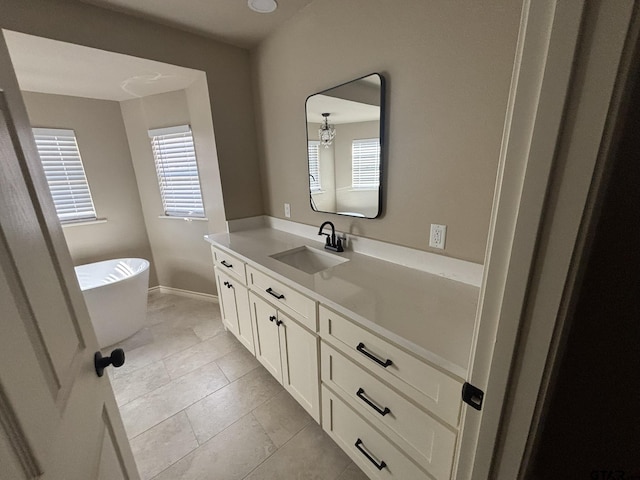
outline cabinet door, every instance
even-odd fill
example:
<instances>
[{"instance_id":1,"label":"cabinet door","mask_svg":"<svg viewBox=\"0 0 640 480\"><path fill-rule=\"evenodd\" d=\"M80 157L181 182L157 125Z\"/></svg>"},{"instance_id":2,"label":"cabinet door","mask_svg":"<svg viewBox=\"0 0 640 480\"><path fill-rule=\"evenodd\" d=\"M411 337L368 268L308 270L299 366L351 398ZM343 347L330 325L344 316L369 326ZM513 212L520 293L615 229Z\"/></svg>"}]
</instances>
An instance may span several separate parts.
<instances>
[{"instance_id":1,"label":"cabinet door","mask_svg":"<svg viewBox=\"0 0 640 480\"><path fill-rule=\"evenodd\" d=\"M230 282L231 279L216 268L216 280L219 297L219 301L221 312L222 321L226 328L230 331L237 337L239 336L238 317L235 294Z\"/></svg>"},{"instance_id":2,"label":"cabinet door","mask_svg":"<svg viewBox=\"0 0 640 480\"><path fill-rule=\"evenodd\" d=\"M319 393L318 348L318 337L307 330L295 321L279 311L278 317L280 345L282 364L283 385L287 390L307 411L318 423L320 418Z\"/></svg>"},{"instance_id":3,"label":"cabinet door","mask_svg":"<svg viewBox=\"0 0 640 480\"><path fill-rule=\"evenodd\" d=\"M255 353L253 331L248 294L248 289L237 280L216 268L216 280L218 289L222 320L227 329L232 332L245 347L253 353Z\"/></svg>"},{"instance_id":4,"label":"cabinet door","mask_svg":"<svg viewBox=\"0 0 640 480\"><path fill-rule=\"evenodd\" d=\"M256 357L277 380L282 383L282 372L279 337L278 326L276 325L277 315L277 310L254 294L250 293L251 314L253 318L253 323L255 338L255 353Z\"/></svg>"},{"instance_id":5,"label":"cabinet door","mask_svg":"<svg viewBox=\"0 0 640 480\"><path fill-rule=\"evenodd\" d=\"M251 310L249 302L248 289L237 281L233 281L231 290L233 290L235 294L235 299L237 315L237 321L239 332L237 336L239 340L251 353L255 354L253 328L251 318Z\"/></svg>"}]
</instances>

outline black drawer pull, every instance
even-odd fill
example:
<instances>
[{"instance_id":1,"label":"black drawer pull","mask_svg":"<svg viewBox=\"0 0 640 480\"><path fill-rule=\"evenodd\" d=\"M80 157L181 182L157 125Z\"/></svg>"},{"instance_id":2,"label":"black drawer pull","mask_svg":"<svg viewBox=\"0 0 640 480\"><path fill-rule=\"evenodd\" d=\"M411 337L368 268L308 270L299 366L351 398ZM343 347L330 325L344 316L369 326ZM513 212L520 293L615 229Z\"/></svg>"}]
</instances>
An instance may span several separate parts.
<instances>
[{"instance_id":1,"label":"black drawer pull","mask_svg":"<svg viewBox=\"0 0 640 480\"><path fill-rule=\"evenodd\" d=\"M221 261L221 264L226 267L228 268L232 268L233 266L234 265L230 264L225 260Z\"/></svg>"},{"instance_id":2,"label":"black drawer pull","mask_svg":"<svg viewBox=\"0 0 640 480\"><path fill-rule=\"evenodd\" d=\"M362 446L362 441L359 437L355 443L355 447L374 465L378 470L382 470L382 469L387 467L387 464L383 461L382 460L379 464Z\"/></svg>"},{"instance_id":3,"label":"black drawer pull","mask_svg":"<svg viewBox=\"0 0 640 480\"><path fill-rule=\"evenodd\" d=\"M285 297L284 295L274 292L271 287L270 287L266 289L266 292L278 299L284 299Z\"/></svg>"},{"instance_id":4,"label":"black drawer pull","mask_svg":"<svg viewBox=\"0 0 640 480\"><path fill-rule=\"evenodd\" d=\"M357 396L376 411L378 413L382 416L384 416L389 413L391 413L390 409L388 407L384 407L384 409L381 409L375 404L372 401L365 397L365 391L361 388L360 387L356 393L356 397Z\"/></svg>"},{"instance_id":5,"label":"black drawer pull","mask_svg":"<svg viewBox=\"0 0 640 480\"><path fill-rule=\"evenodd\" d=\"M369 358L385 368L386 368L394 363L389 359L387 359L384 361L381 360L372 354L366 351L364 343L360 342L356 348L357 350Z\"/></svg>"},{"instance_id":6,"label":"black drawer pull","mask_svg":"<svg viewBox=\"0 0 640 480\"><path fill-rule=\"evenodd\" d=\"M276 317L274 316L270 316L269 319L269 321L273 322L276 321Z\"/></svg>"},{"instance_id":7,"label":"black drawer pull","mask_svg":"<svg viewBox=\"0 0 640 480\"><path fill-rule=\"evenodd\" d=\"M228 288L232 288L233 286L230 282L226 281L224 282L223 282L226 287Z\"/></svg>"}]
</instances>

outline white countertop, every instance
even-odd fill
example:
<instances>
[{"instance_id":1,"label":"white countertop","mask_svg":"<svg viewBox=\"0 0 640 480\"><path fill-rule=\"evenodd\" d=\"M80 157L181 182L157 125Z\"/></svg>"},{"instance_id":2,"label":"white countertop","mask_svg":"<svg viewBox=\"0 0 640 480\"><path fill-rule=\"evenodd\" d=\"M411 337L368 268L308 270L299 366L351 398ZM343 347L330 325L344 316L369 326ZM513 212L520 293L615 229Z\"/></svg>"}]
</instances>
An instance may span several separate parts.
<instances>
[{"instance_id":1,"label":"white countertop","mask_svg":"<svg viewBox=\"0 0 640 480\"><path fill-rule=\"evenodd\" d=\"M353 252L335 253L348 261L315 274L308 274L271 257L272 255L304 245L323 250L323 241L317 242L269 227L232 233L207 235L205 239L221 249L240 256L256 268L269 270L273 277L288 284L293 288L352 319L364 327L383 336L391 341L462 379L466 379L479 292L477 287L451 280L446 278Z\"/></svg>"}]
</instances>

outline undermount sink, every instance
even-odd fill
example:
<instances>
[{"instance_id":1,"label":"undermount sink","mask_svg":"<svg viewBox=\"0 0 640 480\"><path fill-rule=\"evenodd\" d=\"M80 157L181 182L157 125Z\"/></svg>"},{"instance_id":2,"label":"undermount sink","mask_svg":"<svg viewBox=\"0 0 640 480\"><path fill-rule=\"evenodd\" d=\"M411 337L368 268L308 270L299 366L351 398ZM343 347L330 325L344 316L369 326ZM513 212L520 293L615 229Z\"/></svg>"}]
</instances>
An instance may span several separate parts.
<instances>
[{"instance_id":1,"label":"undermount sink","mask_svg":"<svg viewBox=\"0 0 640 480\"><path fill-rule=\"evenodd\" d=\"M302 246L296 248L271 255L271 257L277 260L309 274L314 274L327 269L348 261L348 259L320 250L306 246Z\"/></svg>"}]
</instances>

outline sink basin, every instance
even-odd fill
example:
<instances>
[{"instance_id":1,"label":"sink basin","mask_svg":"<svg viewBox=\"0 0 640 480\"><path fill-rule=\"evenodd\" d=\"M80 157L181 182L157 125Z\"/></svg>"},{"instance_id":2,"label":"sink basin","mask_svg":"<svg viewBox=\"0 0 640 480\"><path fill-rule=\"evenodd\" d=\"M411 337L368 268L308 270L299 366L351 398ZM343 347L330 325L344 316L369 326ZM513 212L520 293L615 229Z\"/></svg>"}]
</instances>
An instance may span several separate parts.
<instances>
[{"instance_id":1,"label":"sink basin","mask_svg":"<svg viewBox=\"0 0 640 480\"><path fill-rule=\"evenodd\" d=\"M348 261L349 260L334 254L306 246L302 246L272 255L271 257L306 273L314 274Z\"/></svg>"}]
</instances>

